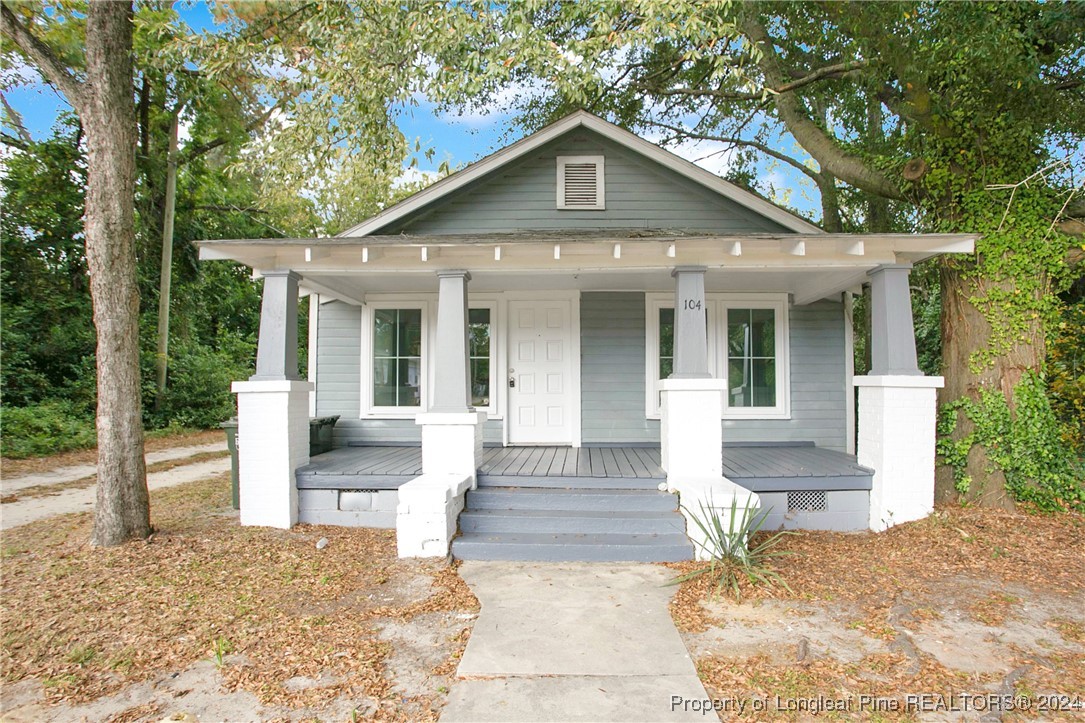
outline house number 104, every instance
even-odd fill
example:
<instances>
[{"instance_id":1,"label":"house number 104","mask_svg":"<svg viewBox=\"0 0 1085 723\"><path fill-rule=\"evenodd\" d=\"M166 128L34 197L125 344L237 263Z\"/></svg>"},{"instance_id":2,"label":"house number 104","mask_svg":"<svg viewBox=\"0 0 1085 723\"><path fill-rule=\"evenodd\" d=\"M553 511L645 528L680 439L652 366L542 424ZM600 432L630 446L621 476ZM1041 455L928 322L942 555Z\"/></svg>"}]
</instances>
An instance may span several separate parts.
<instances>
[{"instance_id":1,"label":"house number 104","mask_svg":"<svg viewBox=\"0 0 1085 723\"><path fill-rule=\"evenodd\" d=\"M702 300L698 299L685 299L683 302L683 308L686 310L702 310Z\"/></svg>"}]
</instances>

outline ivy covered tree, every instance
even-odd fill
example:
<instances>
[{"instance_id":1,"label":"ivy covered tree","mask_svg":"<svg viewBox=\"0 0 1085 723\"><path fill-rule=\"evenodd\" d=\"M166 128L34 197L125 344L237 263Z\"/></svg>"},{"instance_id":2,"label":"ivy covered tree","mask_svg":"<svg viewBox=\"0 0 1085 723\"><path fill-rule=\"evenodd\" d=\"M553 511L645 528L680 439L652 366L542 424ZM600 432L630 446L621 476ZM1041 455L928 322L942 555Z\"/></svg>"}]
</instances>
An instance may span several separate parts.
<instances>
[{"instance_id":1,"label":"ivy covered tree","mask_svg":"<svg viewBox=\"0 0 1085 723\"><path fill-rule=\"evenodd\" d=\"M916 231L982 233L974 256L941 260L943 411L938 497L1003 508L1023 499L1049 506L1080 505L1084 499L1074 462L1034 377L1044 366L1046 337L1060 316L1059 292L1069 285L1080 245L1081 183L1082 142L1085 127L1085 3L957 3L935 2L833 3L645 1L630 3L533 3L510 6L504 20L508 33L531 39L525 46L551 49L515 58L521 79L540 75L548 92L534 95L523 107L525 122L536 125L577 106L609 115L627 126L663 130L674 140L713 139L799 168L820 188L825 228L845 229L841 198L860 214L849 230L884 231L894 222ZM978 424L998 404L1007 423L995 429ZM793 139L801 150L791 151L784 139Z\"/></svg>"}]
</instances>

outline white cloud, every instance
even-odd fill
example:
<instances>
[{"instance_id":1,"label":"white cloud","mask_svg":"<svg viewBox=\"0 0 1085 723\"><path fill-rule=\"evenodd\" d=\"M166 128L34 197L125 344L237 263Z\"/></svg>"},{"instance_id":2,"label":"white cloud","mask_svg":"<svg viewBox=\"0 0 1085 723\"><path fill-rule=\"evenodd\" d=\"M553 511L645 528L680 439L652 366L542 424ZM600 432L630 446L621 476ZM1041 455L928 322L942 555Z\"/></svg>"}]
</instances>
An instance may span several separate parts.
<instances>
[{"instance_id":1,"label":"white cloud","mask_svg":"<svg viewBox=\"0 0 1085 723\"><path fill-rule=\"evenodd\" d=\"M393 181L393 188L400 188L407 185L422 182L428 184L434 182L439 178L439 174L435 171L428 171L419 169L416 167L405 167L400 176Z\"/></svg>"},{"instance_id":2,"label":"white cloud","mask_svg":"<svg viewBox=\"0 0 1085 723\"><path fill-rule=\"evenodd\" d=\"M444 122L464 124L473 127L484 127L493 125L510 117L514 109L521 104L523 99L532 97L541 93L544 87L538 80L527 83L518 83L504 87L485 103L471 103L458 112L449 112L438 114L437 118Z\"/></svg>"}]
</instances>

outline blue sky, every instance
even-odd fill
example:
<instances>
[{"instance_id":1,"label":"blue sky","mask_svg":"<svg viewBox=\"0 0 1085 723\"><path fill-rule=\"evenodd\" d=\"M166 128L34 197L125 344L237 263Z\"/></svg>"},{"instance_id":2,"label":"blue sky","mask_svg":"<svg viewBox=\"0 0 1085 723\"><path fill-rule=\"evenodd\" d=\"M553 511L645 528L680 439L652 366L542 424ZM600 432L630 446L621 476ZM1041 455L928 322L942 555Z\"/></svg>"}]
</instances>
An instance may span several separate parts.
<instances>
[{"instance_id":1,"label":"blue sky","mask_svg":"<svg viewBox=\"0 0 1085 723\"><path fill-rule=\"evenodd\" d=\"M418 169L425 172L435 172L444 160L453 168L467 164L490 153L519 136L506 139L512 114L498 103L487 113L467 112L462 115L436 113L434 107L426 103L408 109L400 116L399 127L409 141L418 139L424 147L433 147L434 153L430 161L419 155ZM5 92L7 100L22 115L26 128L35 139L49 137L59 113L70 109L63 97L47 84L35 82ZM802 175L787 167L765 165L763 174L779 188L788 186L800 188L786 199L790 205L811 211L819 205L811 190L800 187L810 185ZM728 159L720 153L721 145L691 142L669 149L719 175L726 171ZM175 2L179 15L196 30L214 30L214 23L204 2ZM23 77L37 79L35 71L23 70ZM407 172L412 181L415 174Z\"/></svg>"}]
</instances>

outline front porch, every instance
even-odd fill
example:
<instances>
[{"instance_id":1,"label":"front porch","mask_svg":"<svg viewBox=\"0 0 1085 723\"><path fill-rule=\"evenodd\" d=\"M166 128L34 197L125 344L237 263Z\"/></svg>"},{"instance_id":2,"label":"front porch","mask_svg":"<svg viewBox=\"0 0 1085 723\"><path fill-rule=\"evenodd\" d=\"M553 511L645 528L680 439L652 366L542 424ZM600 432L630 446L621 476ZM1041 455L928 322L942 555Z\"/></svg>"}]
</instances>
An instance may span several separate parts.
<instances>
[{"instance_id":1,"label":"front porch","mask_svg":"<svg viewBox=\"0 0 1085 723\"><path fill-rule=\"evenodd\" d=\"M873 471L858 464L854 456L804 443L724 445L721 452L724 476L744 488L758 493L768 514L765 529L792 528L851 530L865 529ZM422 449L415 445L366 445L343 447L313 458L296 472L302 522L325 524L359 524L394 527L397 488L422 474ZM488 447L484 451L477 473L477 487L540 492L546 490L631 490L654 491L666 483L659 447L626 445L586 448L558 446L512 447Z\"/></svg>"}]
</instances>

